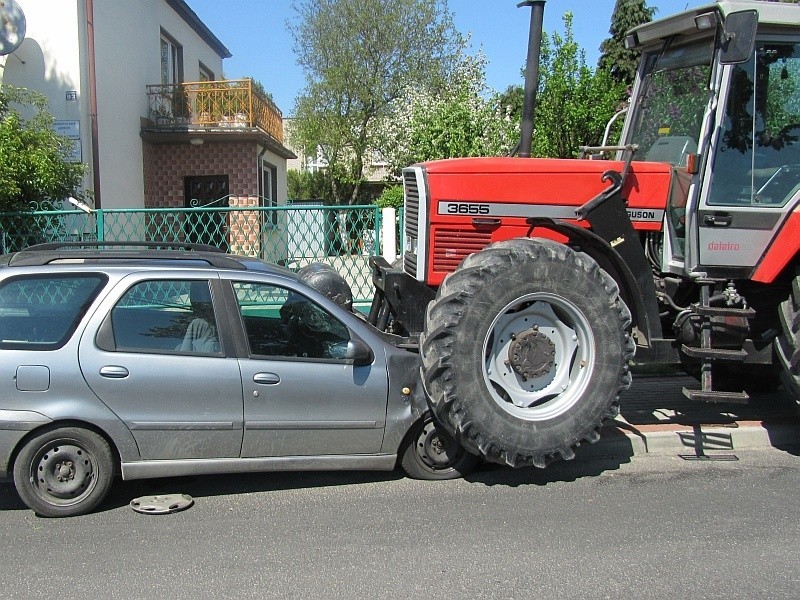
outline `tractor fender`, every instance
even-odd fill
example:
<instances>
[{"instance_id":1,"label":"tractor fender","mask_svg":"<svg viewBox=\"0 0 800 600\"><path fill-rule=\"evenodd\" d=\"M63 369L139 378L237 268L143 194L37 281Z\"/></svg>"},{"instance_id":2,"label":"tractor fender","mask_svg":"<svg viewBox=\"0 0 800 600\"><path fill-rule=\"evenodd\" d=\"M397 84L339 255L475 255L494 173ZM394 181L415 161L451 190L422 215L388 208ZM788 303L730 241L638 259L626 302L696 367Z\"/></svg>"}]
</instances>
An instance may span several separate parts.
<instances>
[{"instance_id":1,"label":"tractor fender","mask_svg":"<svg viewBox=\"0 0 800 600\"><path fill-rule=\"evenodd\" d=\"M568 245L578 248L597 262L600 267L610 274L619 286L622 298L631 312L636 341L638 346L650 346L653 339L663 337L655 288L651 272L636 275L611 244L589 229L563 221L546 218L527 219L532 228L545 228L568 238Z\"/></svg>"},{"instance_id":2,"label":"tractor fender","mask_svg":"<svg viewBox=\"0 0 800 600\"><path fill-rule=\"evenodd\" d=\"M772 283L783 273L797 263L797 258L800 254L800 203L798 203L782 224L778 232L761 258L752 276L752 280L761 283Z\"/></svg>"}]
</instances>

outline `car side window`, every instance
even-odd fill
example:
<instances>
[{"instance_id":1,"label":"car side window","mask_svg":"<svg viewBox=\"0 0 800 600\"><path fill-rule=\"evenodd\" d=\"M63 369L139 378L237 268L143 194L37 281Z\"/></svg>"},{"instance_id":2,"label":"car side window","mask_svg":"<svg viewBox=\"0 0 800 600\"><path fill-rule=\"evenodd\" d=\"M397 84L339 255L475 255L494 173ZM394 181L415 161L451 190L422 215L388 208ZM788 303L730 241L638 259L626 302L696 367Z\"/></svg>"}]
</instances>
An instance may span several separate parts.
<instances>
[{"instance_id":1,"label":"car side window","mask_svg":"<svg viewBox=\"0 0 800 600\"><path fill-rule=\"evenodd\" d=\"M233 286L252 355L280 357L298 357L328 359L344 359L350 337L349 331L345 325L319 305L303 295L285 288L268 284L235 282Z\"/></svg>"},{"instance_id":2,"label":"car side window","mask_svg":"<svg viewBox=\"0 0 800 600\"><path fill-rule=\"evenodd\" d=\"M184 352L194 354L221 354L216 320L213 309L210 287L208 280L151 280L140 282L129 288L112 310L110 315L115 350L134 352Z\"/></svg>"},{"instance_id":3,"label":"car side window","mask_svg":"<svg viewBox=\"0 0 800 600\"><path fill-rule=\"evenodd\" d=\"M107 279L104 275L96 274L73 276L48 276L28 276L5 279L0 286L0 348L15 349L55 350L63 346L75 331L81 319Z\"/></svg>"}]
</instances>

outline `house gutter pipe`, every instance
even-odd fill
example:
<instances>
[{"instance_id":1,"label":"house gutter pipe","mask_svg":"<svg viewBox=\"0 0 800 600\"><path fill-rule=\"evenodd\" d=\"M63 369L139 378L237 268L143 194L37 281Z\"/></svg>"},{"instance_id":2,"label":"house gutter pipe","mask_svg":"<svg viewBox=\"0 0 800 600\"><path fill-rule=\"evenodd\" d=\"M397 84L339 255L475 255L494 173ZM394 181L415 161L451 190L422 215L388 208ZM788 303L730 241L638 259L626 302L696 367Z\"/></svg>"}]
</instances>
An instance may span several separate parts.
<instances>
[{"instance_id":1,"label":"house gutter pipe","mask_svg":"<svg viewBox=\"0 0 800 600\"><path fill-rule=\"evenodd\" d=\"M93 0L85 0L85 4L87 23L87 43L89 90L89 108L92 164L94 195L94 208L101 209L100 167L99 160L99 141L97 117L97 94L95 60L95 48L93 14Z\"/></svg>"}]
</instances>

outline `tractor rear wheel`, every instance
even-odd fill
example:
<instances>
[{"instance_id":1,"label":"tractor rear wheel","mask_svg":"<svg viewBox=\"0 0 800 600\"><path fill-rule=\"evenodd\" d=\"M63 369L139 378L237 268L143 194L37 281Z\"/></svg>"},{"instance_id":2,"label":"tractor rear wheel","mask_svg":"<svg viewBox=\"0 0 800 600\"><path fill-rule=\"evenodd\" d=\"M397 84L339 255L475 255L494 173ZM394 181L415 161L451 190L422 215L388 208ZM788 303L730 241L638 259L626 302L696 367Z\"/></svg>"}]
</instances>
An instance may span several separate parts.
<instances>
[{"instance_id":1,"label":"tractor rear wheel","mask_svg":"<svg viewBox=\"0 0 800 600\"><path fill-rule=\"evenodd\" d=\"M800 273L793 279L790 297L779 305L779 318L781 325L781 331L774 343L775 350L782 368L782 380L786 388L792 393L796 400L800 403Z\"/></svg>"},{"instance_id":2,"label":"tractor rear wheel","mask_svg":"<svg viewBox=\"0 0 800 600\"><path fill-rule=\"evenodd\" d=\"M516 466L534 465L542 467L555 458L573 459L576 445L597 440L603 422L618 415L619 393L630 385L629 363L635 348L630 332L631 314L620 297L617 283L588 256L553 241L520 239L497 243L466 258L458 270L448 276L428 308L425 332L421 338L423 375L431 407L439 422L467 449L484 456L489 461Z\"/></svg>"}]
</instances>

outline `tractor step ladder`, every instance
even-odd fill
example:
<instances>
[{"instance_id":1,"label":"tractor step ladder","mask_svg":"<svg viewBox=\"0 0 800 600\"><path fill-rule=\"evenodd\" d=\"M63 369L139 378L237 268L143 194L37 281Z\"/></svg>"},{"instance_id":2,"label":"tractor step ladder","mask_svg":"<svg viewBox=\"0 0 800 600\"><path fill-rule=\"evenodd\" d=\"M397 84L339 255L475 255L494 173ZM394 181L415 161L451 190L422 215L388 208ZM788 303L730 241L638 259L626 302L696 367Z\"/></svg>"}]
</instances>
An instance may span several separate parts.
<instances>
[{"instance_id":1,"label":"tractor step ladder","mask_svg":"<svg viewBox=\"0 0 800 600\"><path fill-rule=\"evenodd\" d=\"M729 316L750 319L755 316L755 311L749 308L719 307L709 305L712 287L721 281L707 279L697 280L701 287L701 300L699 304L692 305L692 311L701 317L701 347L692 347L682 344L681 351L689 357L700 359L701 363L700 390L683 387L683 393L688 399L712 403L748 403L749 395L745 392L727 392L713 389L712 365L716 362L743 362L747 357L747 352L740 349L736 350L715 348L712 345L712 323L711 318L717 316Z\"/></svg>"}]
</instances>

